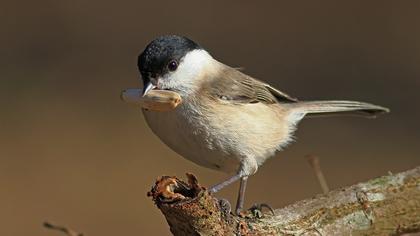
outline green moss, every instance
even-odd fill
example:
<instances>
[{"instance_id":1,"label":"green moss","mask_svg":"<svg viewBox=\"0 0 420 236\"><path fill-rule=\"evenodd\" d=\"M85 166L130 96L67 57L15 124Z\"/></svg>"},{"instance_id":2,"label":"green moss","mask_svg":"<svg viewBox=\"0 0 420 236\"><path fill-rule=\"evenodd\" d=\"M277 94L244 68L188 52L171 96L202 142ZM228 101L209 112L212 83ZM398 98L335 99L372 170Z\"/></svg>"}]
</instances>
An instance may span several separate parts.
<instances>
[{"instance_id":1,"label":"green moss","mask_svg":"<svg viewBox=\"0 0 420 236\"><path fill-rule=\"evenodd\" d=\"M389 182L391 178L391 176L385 176L377 178L376 178L372 180L368 181L368 184L372 185L376 185L383 186L389 184Z\"/></svg>"}]
</instances>

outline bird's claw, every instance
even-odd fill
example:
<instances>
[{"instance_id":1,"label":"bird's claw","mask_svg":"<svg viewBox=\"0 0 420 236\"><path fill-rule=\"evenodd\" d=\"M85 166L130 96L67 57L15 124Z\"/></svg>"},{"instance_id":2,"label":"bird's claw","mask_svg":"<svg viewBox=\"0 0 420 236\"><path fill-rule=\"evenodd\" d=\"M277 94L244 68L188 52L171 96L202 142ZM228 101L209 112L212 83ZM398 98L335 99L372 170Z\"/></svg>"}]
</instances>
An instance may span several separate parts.
<instances>
[{"instance_id":1,"label":"bird's claw","mask_svg":"<svg viewBox=\"0 0 420 236\"><path fill-rule=\"evenodd\" d=\"M243 218L263 218L264 216L264 208L270 211L270 212L274 217L275 213L273 209L270 205L269 205L265 203L259 203L252 205L248 210L244 211L239 211L236 215ZM223 199L218 199L218 202L220 210L224 216L228 218L231 214L232 207L231 206L230 202L226 199L221 198Z\"/></svg>"},{"instance_id":2,"label":"bird's claw","mask_svg":"<svg viewBox=\"0 0 420 236\"><path fill-rule=\"evenodd\" d=\"M274 211L272 207L265 203L257 203L252 206L248 210L253 217L256 218L262 218L264 215L263 209L265 208L270 211L273 216L275 215Z\"/></svg>"},{"instance_id":3,"label":"bird's claw","mask_svg":"<svg viewBox=\"0 0 420 236\"><path fill-rule=\"evenodd\" d=\"M219 206L222 213L225 217L228 217L230 215L231 211L231 205L227 199L223 199L223 198L218 200Z\"/></svg>"}]
</instances>

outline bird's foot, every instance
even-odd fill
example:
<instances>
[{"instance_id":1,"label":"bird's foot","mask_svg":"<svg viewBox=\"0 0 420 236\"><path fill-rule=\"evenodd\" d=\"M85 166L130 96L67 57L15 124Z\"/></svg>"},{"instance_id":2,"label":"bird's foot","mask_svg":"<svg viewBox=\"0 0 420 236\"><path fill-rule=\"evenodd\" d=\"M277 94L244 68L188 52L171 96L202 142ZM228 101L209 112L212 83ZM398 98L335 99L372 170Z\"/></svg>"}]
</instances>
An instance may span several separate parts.
<instances>
[{"instance_id":1,"label":"bird's foot","mask_svg":"<svg viewBox=\"0 0 420 236\"><path fill-rule=\"evenodd\" d=\"M255 218L263 218L265 214L264 211L264 209L268 210L273 216L275 215L274 211L272 207L265 203L259 203L251 206L248 210L244 211L239 214L238 215L242 217Z\"/></svg>"},{"instance_id":2,"label":"bird's foot","mask_svg":"<svg viewBox=\"0 0 420 236\"><path fill-rule=\"evenodd\" d=\"M267 210L268 211L274 216L275 215L274 211L272 207L265 203L258 203L260 204L255 204L251 206L248 210L242 211L241 209L237 209L235 213L233 213L237 216L244 218L263 218ZM232 210L231 204L230 203L227 199L221 198L222 199L218 199L218 202L221 213L222 212L223 216L227 217L231 216Z\"/></svg>"},{"instance_id":3,"label":"bird's foot","mask_svg":"<svg viewBox=\"0 0 420 236\"><path fill-rule=\"evenodd\" d=\"M231 213L231 208L232 210L230 202L226 199L222 198L223 199L218 199L219 206L221 213L222 211L223 216L227 218L228 217L229 217Z\"/></svg>"}]
</instances>

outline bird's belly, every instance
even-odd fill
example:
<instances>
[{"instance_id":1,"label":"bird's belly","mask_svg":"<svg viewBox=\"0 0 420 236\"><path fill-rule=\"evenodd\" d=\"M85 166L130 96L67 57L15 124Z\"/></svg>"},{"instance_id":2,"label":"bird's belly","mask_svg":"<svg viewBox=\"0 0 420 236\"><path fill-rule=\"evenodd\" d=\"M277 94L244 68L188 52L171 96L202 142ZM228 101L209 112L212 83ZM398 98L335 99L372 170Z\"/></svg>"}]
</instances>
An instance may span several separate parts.
<instances>
[{"instance_id":1,"label":"bird's belly","mask_svg":"<svg viewBox=\"0 0 420 236\"><path fill-rule=\"evenodd\" d=\"M201 166L225 172L232 172L237 171L242 159L251 157L256 159L259 165L281 148L289 139L289 129L285 126L285 122L281 120L278 112L261 105L228 106L226 110L221 111L216 109L196 110L198 108L183 104L173 111L167 112L162 112L144 111L144 115L149 126L156 135L169 147L183 157Z\"/></svg>"},{"instance_id":2,"label":"bird's belly","mask_svg":"<svg viewBox=\"0 0 420 236\"><path fill-rule=\"evenodd\" d=\"M183 157L201 166L229 173L236 171L239 167L240 161L239 159L224 152L222 149L213 147L209 142L209 138L205 131L208 128L197 122L191 122L191 117L188 117L178 111L168 112L164 112L142 111L150 128L167 146Z\"/></svg>"}]
</instances>

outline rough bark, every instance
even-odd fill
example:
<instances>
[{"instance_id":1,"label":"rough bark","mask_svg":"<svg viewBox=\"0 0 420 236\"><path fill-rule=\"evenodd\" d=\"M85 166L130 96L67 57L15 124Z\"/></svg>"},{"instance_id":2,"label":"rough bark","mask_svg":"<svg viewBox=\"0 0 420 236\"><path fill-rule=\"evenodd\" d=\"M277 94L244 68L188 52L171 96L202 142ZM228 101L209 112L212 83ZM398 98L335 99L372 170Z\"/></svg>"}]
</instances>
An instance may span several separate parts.
<instances>
[{"instance_id":1,"label":"rough bark","mask_svg":"<svg viewBox=\"0 0 420 236\"><path fill-rule=\"evenodd\" d=\"M401 235L414 232L420 232L420 167L411 170L397 174L391 174L351 186L335 190L323 195L318 195L310 199L303 200L275 211L274 215L268 213L258 219L254 214L246 213L239 217L231 214L229 205L223 201L219 201L208 192L205 188L200 186L193 175L187 174L188 184L175 177L164 176L159 178L149 194L152 198L167 220L171 232L175 235Z\"/></svg>"}]
</instances>

